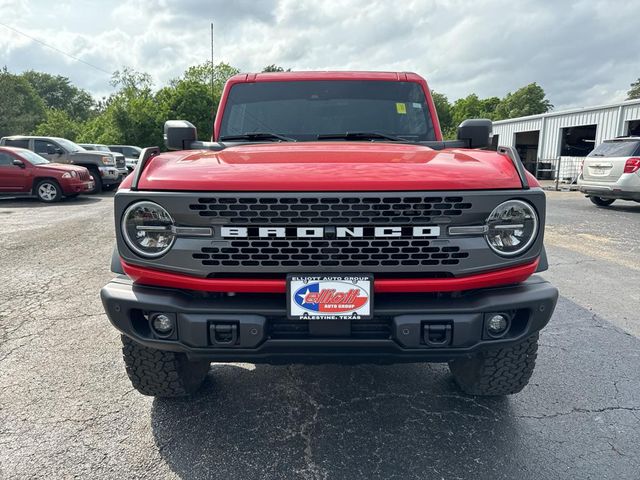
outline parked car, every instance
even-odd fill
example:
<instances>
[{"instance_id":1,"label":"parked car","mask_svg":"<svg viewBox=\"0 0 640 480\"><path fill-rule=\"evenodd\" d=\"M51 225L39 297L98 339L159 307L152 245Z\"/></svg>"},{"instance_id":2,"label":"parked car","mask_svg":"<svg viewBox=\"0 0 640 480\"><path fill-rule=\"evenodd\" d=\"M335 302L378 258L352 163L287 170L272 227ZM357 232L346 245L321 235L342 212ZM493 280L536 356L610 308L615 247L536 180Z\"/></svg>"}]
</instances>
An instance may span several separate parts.
<instances>
[{"instance_id":1,"label":"parked car","mask_svg":"<svg viewBox=\"0 0 640 480\"><path fill-rule=\"evenodd\" d=\"M594 149L585 159L578 181L579 190L587 195L591 202L600 207L608 206L618 199L640 202L640 137L630 136L605 141Z\"/></svg>"},{"instance_id":2,"label":"parked car","mask_svg":"<svg viewBox=\"0 0 640 480\"><path fill-rule=\"evenodd\" d=\"M109 145L108 147L112 152L116 152L121 153L125 156L126 165L128 170L132 171L136 166L142 150L140 147L129 145Z\"/></svg>"},{"instance_id":3,"label":"parked car","mask_svg":"<svg viewBox=\"0 0 640 480\"><path fill-rule=\"evenodd\" d=\"M87 151L72 141L63 138L53 137L27 136L11 136L0 138L0 146L8 146L22 148L30 150L50 161L57 163L79 165L88 169L94 180L94 187L91 193L99 193L102 189L115 188L126 175L126 169L124 163L118 164L113 154L104 152L93 152Z\"/></svg>"},{"instance_id":4,"label":"parked car","mask_svg":"<svg viewBox=\"0 0 640 480\"><path fill-rule=\"evenodd\" d=\"M78 144L83 148L88 151L92 151L109 153L114 156L116 160L116 164L121 173L126 176L131 170L126 167L126 159L124 155L118 152L115 152L105 145L101 144L94 144L82 143ZM121 167L124 163L125 167Z\"/></svg>"},{"instance_id":5,"label":"parked car","mask_svg":"<svg viewBox=\"0 0 640 480\"><path fill-rule=\"evenodd\" d=\"M117 247L110 267L119 276L100 291L109 320L122 334L124 363L132 384L140 393L161 397L192 395L208 377L210 362L302 363L307 362L448 362L454 378L465 394L492 396L514 394L525 388L534 370L539 332L551 320L559 291L534 273L548 269L544 247L545 194L534 177L525 170L515 149L504 147L486 152L492 127L490 119L467 119L457 128L458 140L443 140L427 81L416 74L372 72L281 72L237 75L226 81L216 119L212 142L197 141L197 129L184 119L165 122L165 154L157 147L145 148L135 175L128 175L114 199Z\"/></svg>"},{"instance_id":6,"label":"parked car","mask_svg":"<svg viewBox=\"0 0 640 480\"><path fill-rule=\"evenodd\" d=\"M89 172L85 167L53 163L32 151L20 148L8 147L0 147L0 195L7 196L35 196L43 202L55 202L60 200L64 197L74 197L82 193L87 193L94 189L94 182Z\"/></svg>"}]
</instances>

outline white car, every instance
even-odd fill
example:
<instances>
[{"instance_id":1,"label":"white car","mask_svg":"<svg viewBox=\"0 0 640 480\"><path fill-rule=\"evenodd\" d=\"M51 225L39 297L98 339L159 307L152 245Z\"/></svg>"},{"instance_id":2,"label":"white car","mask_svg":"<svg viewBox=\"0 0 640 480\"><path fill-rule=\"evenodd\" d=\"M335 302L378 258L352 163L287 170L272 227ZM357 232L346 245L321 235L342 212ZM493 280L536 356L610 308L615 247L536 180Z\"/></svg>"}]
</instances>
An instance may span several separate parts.
<instances>
[{"instance_id":1,"label":"white car","mask_svg":"<svg viewBox=\"0 0 640 480\"><path fill-rule=\"evenodd\" d=\"M579 190L587 195L591 202L598 206L608 206L618 199L640 202L640 137L621 137L605 141L594 149L584 160L582 171L578 179Z\"/></svg>"},{"instance_id":2,"label":"white car","mask_svg":"<svg viewBox=\"0 0 640 480\"><path fill-rule=\"evenodd\" d=\"M131 171L135 168L138 162L139 157L142 151L140 147L129 145L109 145L109 149L113 152L117 152L123 154L125 158L127 168Z\"/></svg>"}]
</instances>

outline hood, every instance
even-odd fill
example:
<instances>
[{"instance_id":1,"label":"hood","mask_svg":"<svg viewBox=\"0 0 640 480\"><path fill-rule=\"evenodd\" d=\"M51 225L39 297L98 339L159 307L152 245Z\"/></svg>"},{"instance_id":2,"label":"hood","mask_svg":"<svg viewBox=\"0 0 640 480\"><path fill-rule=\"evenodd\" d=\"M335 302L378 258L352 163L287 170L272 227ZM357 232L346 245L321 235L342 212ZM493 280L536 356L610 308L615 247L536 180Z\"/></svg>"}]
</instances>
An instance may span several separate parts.
<instances>
[{"instance_id":1,"label":"hood","mask_svg":"<svg viewBox=\"0 0 640 480\"><path fill-rule=\"evenodd\" d=\"M522 187L512 161L506 156L490 151L456 149L436 151L424 146L375 142L301 142L293 143L255 144L230 147L218 152L197 150L164 153L152 159L147 166L139 183L139 189L146 190L207 191L391 191L517 189ZM127 182L122 187L129 187Z\"/></svg>"},{"instance_id":2,"label":"hood","mask_svg":"<svg viewBox=\"0 0 640 480\"><path fill-rule=\"evenodd\" d=\"M80 173L86 170L84 167L64 164L52 163L48 163L50 164L34 165L34 168L36 168L40 171L45 170L53 172L58 172L63 173L73 171Z\"/></svg>"},{"instance_id":3,"label":"hood","mask_svg":"<svg viewBox=\"0 0 640 480\"><path fill-rule=\"evenodd\" d=\"M94 159L106 156L110 156L115 159L114 153L109 152L89 151L78 151L69 153L71 156L79 158Z\"/></svg>"}]
</instances>

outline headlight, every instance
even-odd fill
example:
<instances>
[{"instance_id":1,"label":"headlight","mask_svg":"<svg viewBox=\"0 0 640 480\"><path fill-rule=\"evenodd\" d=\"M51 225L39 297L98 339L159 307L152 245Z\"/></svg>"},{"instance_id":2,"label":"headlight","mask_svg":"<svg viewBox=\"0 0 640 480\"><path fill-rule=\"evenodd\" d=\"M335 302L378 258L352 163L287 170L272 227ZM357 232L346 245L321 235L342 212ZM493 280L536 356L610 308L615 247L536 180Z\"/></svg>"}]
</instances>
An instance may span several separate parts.
<instances>
[{"instance_id":1,"label":"headlight","mask_svg":"<svg viewBox=\"0 0 640 480\"><path fill-rule=\"evenodd\" d=\"M69 172L67 172L62 175L62 178L68 179L71 178L76 178L77 176L77 172L73 171Z\"/></svg>"},{"instance_id":2,"label":"headlight","mask_svg":"<svg viewBox=\"0 0 640 480\"><path fill-rule=\"evenodd\" d=\"M159 205L148 201L142 201L129 206L123 215L121 225L123 236L128 246L138 255L149 258L155 258L163 255L172 247L175 237L172 229L173 219L165 209Z\"/></svg>"},{"instance_id":3,"label":"headlight","mask_svg":"<svg viewBox=\"0 0 640 480\"><path fill-rule=\"evenodd\" d=\"M104 165L111 165L109 166L115 165L115 159L111 157L107 156L103 156L101 159Z\"/></svg>"},{"instance_id":4,"label":"headlight","mask_svg":"<svg viewBox=\"0 0 640 480\"><path fill-rule=\"evenodd\" d=\"M510 200L501 204L493 210L487 220L488 229L485 237L490 248L501 256L517 256L529 248L536 238L538 230L538 219L534 208L526 202L518 200Z\"/></svg>"}]
</instances>

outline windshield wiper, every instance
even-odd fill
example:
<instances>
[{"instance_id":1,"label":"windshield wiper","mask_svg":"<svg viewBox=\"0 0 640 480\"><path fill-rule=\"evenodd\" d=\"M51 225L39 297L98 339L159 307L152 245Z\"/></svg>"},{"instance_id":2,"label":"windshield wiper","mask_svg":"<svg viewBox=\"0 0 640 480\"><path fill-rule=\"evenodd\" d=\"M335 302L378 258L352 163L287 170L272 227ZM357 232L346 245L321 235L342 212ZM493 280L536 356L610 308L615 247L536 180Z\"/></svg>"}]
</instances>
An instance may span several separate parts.
<instances>
[{"instance_id":1,"label":"windshield wiper","mask_svg":"<svg viewBox=\"0 0 640 480\"><path fill-rule=\"evenodd\" d=\"M275 133L267 132L250 132L242 134L221 136L219 141L250 140L248 141L258 140L274 140L290 142L296 142L297 140L292 138L281 135Z\"/></svg>"},{"instance_id":2,"label":"windshield wiper","mask_svg":"<svg viewBox=\"0 0 640 480\"><path fill-rule=\"evenodd\" d=\"M374 140L379 139L400 142L408 142L409 140L399 137L381 133L377 132L345 132L347 133L326 134L322 134L317 136L317 140L345 139L346 140Z\"/></svg>"}]
</instances>

